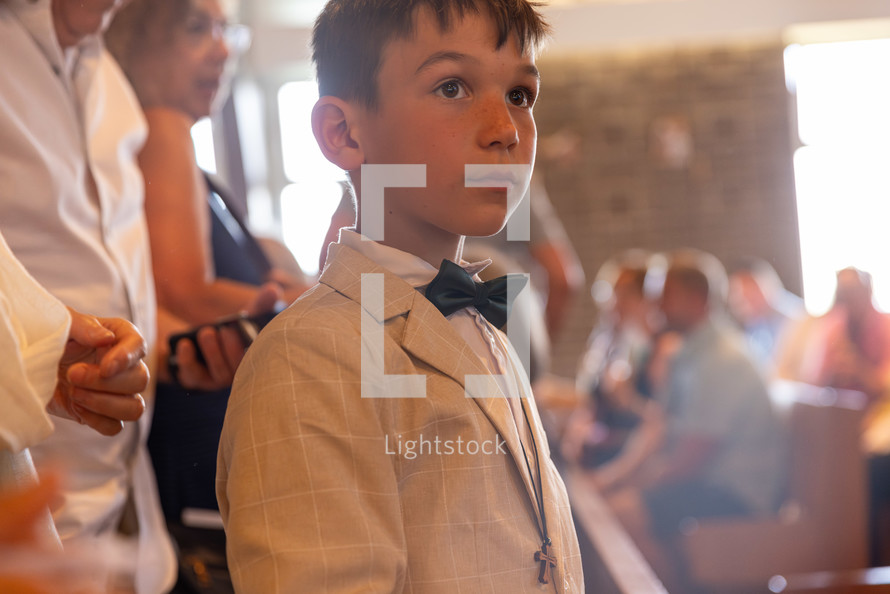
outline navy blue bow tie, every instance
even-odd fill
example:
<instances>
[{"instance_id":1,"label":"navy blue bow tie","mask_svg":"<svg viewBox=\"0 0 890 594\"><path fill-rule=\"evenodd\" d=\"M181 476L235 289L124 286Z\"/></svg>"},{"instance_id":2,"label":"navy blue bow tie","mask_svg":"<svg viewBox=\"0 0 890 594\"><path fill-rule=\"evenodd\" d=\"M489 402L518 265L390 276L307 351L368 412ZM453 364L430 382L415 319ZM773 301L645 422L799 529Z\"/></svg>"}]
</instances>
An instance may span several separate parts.
<instances>
[{"instance_id":1,"label":"navy blue bow tie","mask_svg":"<svg viewBox=\"0 0 890 594\"><path fill-rule=\"evenodd\" d=\"M507 320L510 305L507 296L508 282L519 283L519 292L525 285L527 278L524 274L511 274L495 278L485 282L475 282L463 268L450 260L443 260L438 273L425 290L425 295L445 317L465 307L473 306L495 327L502 328Z\"/></svg>"}]
</instances>

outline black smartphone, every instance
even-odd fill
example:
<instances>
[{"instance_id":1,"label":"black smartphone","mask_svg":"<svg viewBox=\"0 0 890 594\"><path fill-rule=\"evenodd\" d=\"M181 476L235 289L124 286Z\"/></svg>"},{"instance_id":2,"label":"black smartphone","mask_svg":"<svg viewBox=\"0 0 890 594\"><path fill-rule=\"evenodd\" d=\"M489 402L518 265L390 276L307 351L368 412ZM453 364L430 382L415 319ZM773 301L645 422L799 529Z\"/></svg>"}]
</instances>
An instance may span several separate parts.
<instances>
[{"instance_id":1,"label":"black smartphone","mask_svg":"<svg viewBox=\"0 0 890 594\"><path fill-rule=\"evenodd\" d=\"M250 345L260 332L281 310L277 308L255 315L249 315L241 313L221 318L213 323L196 327L183 332L173 334L168 337L169 350L168 364L172 377L178 378L179 365L176 356L176 350L180 340L190 340L195 347L197 360L206 367L206 360L197 340L197 333L201 328L209 326L217 328L229 327L237 330L244 344L245 348Z\"/></svg>"}]
</instances>

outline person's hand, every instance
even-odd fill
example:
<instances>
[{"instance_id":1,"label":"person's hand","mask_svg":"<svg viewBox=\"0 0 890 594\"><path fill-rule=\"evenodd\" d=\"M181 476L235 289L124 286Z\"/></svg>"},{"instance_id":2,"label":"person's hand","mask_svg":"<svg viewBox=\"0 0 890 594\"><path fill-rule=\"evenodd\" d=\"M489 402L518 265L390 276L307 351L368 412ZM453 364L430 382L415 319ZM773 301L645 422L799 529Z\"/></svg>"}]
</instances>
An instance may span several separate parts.
<instances>
[{"instance_id":1,"label":"person's hand","mask_svg":"<svg viewBox=\"0 0 890 594\"><path fill-rule=\"evenodd\" d=\"M245 311L250 315L258 315L273 310L284 297L282 288L277 283L269 281L260 286L258 291L250 303L246 304Z\"/></svg>"},{"instance_id":2,"label":"person's hand","mask_svg":"<svg viewBox=\"0 0 890 594\"><path fill-rule=\"evenodd\" d=\"M207 391L220 389L231 386L235 373L246 350L246 346L237 330L229 326L216 327L212 326L203 326L198 330L196 338L204 358L204 365L199 360L195 344L190 340L181 340L177 343L175 355L178 367L175 380L184 388Z\"/></svg>"},{"instance_id":3,"label":"person's hand","mask_svg":"<svg viewBox=\"0 0 890 594\"><path fill-rule=\"evenodd\" d=\"M184 388L206 391L222 389L231 386L237 368L249 344L245 344L241 335L234 327L227 325L218 326L206 325L198 329L196 339L204 359L204 364L199 359L195 344L190 340L181 340L177 342L175 355L176 363L176 377L168 377L166 373L161 375L162 381L175 380ZM274 283L267 283L261 286L251 302L247 304L245 310L248 315L256 315L273 310L282 297L282 290Z\"/></svg>"},{"instance_id":4,"label":"person's hand","mask_svg":"<svg viewBox=\"0 0 890 594\"><path fill-rule=\"evenodd\" d=\"M52 399L47 406L47 411L51 414L87 425L103 435L115 435L122 430L124 421L137 421L145 410L145 403L139 393L147 386L149 377L148 370L143 360L147 351L145 340L137 328L128 321L118 318L98 318L70 310L72 319L68 342L59 364L57 385Z\"/></svg>"}]
</instances>

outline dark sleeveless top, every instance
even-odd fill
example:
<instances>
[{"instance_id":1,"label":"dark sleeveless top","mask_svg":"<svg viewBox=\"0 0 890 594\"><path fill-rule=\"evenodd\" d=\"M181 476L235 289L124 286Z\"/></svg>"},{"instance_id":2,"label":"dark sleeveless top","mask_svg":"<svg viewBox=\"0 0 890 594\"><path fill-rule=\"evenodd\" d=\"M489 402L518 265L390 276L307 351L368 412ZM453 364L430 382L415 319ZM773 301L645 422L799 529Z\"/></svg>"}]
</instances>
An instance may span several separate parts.
<instances>
[{"instance_id":1,"label":"dark sleeveless top","mask_svg":"<svg viewBox=\"0 0 890 594\"><path fill-rule=\"evenodd\" d=\"M157 387L154 413L148 445L156 475L162 507L168 522L179 522L183 508L218 509L215 493L215 476L218 445L230 389L209 392L182 389L179 385L159 383ZM230 206L232 200L223 186L205 173L208 189L208 205L212 221L212 250L216 277L257 285L262 284L271 267L260 246L241 219Z\"/></svg>"}]
</instances>

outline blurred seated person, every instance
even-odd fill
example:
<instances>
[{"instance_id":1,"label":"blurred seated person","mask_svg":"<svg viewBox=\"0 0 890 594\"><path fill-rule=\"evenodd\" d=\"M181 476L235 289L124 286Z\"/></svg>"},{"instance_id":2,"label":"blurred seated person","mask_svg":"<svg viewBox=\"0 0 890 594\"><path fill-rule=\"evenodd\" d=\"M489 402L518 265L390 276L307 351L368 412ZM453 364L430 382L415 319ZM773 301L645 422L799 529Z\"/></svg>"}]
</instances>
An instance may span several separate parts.
<instances>
[{"instance_id":1,"label":"blurred seated person","mask_svg":"<svg viewBox=\"0 0 890 594\"><path fill-rule=\"evenodd\" d=\"M778 345L782 335L792 321L799 319L803 313L803 304L800 298L786 290L776 270L767 261L757 258L744 258L735 263L730 273L728 302L730 313L742 328L753 356L760 365L767 377L771 377L774 371Z\"/></svg>"},{"instance_id":2,"label":"blurred seated person","mask_svg":"<svg viewBox=\"0 0 890 594\"><path fill-rule=\"evenodd\" d=\"M627 436L639 421L640 413L651 393L642 371L650 349L652 317L652 306L644 291L649 255L641 250L633 250L603 264L591 289L600 311L597 323L592 331L576 376L575 390L585 396L585 405L573 414L563 438L562 455L569 460L588 466L598 466L615 456L621 449Z\"/></svg>"},{"instance_id":3,"label":"blurred seated person","mask_svg":"<svg viewBox=\"0 0 890 594\"><path fill-rule=\"evenodd\" d=\"M777 373L780 378L816 385L850 389L864 392L873 404L881 399L890 387L890 316L876 309L872 295L872 279L870 274L855 268L846 268L836 273L837 285L834 302L830 310L822 316L804 319L790 331L788 340L783 346Z\"/></svg>"},{"instance_id":4,"label":"blurred seated person","mask_svg":"<svg viewBox=\"0 0 890 594\"><path fill-rule=\"evenodd\" d=\"M791 331L783 349L778 372L780 377L816 385L857 390L866 393L868 408L863 428L863 448L869 458L870 497L871 563L877 565L890 564L890 316L878 310L873 301L871 274L853 267L838 271L834 304L824 316L803 318Z\"/></svg>"},{"instance_id":5,"label":"blurred seated person","mask_svg":"<svg viewBox=\"0 0 890 594\"><path fill-rule=\"evenodd\" d=\"M621 521L670 591L685 591L678 585L683 569L673 541L688 518L727 516L741 517L776 511L783 484L783 438L780 422L775 413L763 379L747 351L742 338L719 315L725 296L726 277L721 264L712 255L685 249L672 255L666 272L660 304L667 328L683 336L683 343L670 364L664 406L664 438L649 441L652 452L637 455L639 463L626 468L626 476L608 476L607 499ZM604 477L593 474L594 485Z\"/></svg>"},{"instance_id":6,"label":"blurred seated person","mask_svg":"<svg viewBox=\"0 0 890 594\"><path fill-rule=\"evenodd\" d=\"M616 384L613 399L622 405L625 417L634 419L633 428L628 430L620 450L606 460L597 465L591 476L597 487L604 492L629 481L646 460L663 446L665 427L665 409L673 360L683 344L683 336L674 330L662 329L653 335L642 371L638 380L634 382L628 380Z\"/></svg>"},{"instance_id":7,"label":"blurred seated person","mask_svg":"<svg viewBox=\"0 0 890 594\"><path fill-rule=\"evenodd\" d=\"M865 451L874 454L890 455L890 315L878 310L873 302L871 274L855 268L846 268L836 273L837 284L833 306L825 315L805 317L791 329L781 351L777 373L780 378L816 385L855 390L865 393L869 402L863 436Z\"/></svg>"},{"instance_id":8,"label":"blurred seated person","mask_svg":"<svg viewBox=\"0 0 890 594\"><path fill-rule=\"evenodd\" d=\"M266 253L247 227L221 185L198 168L190 131L196 120L208 116L222 95L230 52L246 42L244 29L230 26L217 0L132 0L119 11L106 33L107 45L129 79L142 106L150 130L138 161L145 180L145 202L158 304L185 325L179 330L211 324L252 304L252 313L272 312L278 301L293 302L309 285L308 280L272 266ZM171 533L185 550L192 535L204 533L183 523L185 510L218 510L215 494L216 453L230 389L231 375L228 388L212 391L187 390L176 383L176 377L158 385L153 424L148 443L157 478L161 502ZM216 559L224 564L223 543L213 535ZM232 361L237 365L244 348Z\"/></svg>"}]
</instances>

